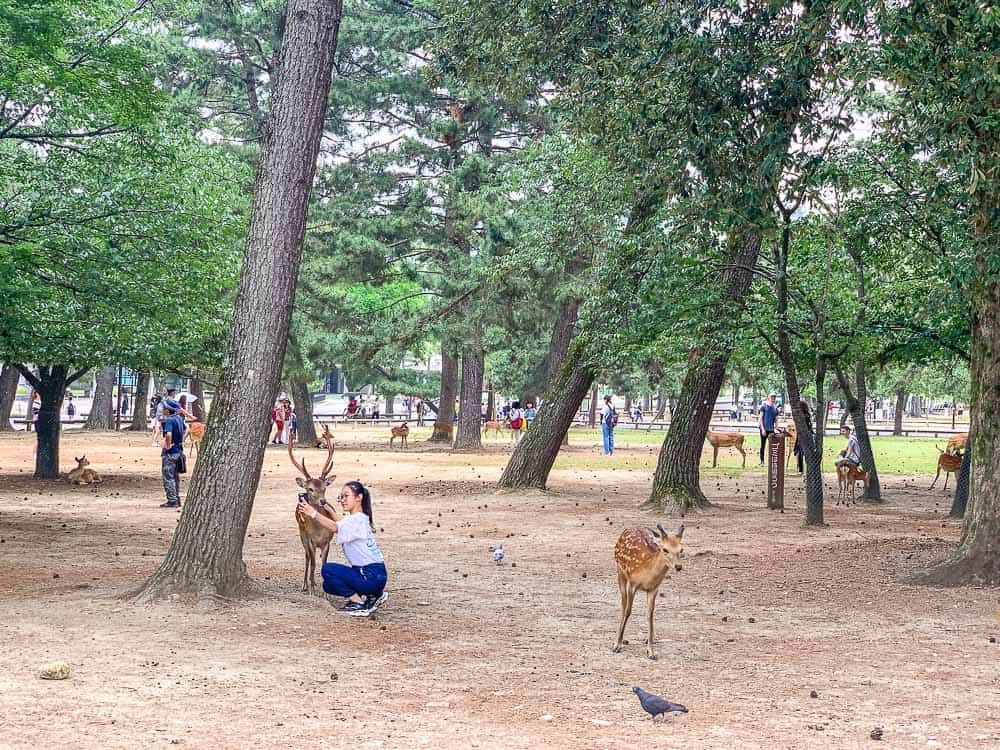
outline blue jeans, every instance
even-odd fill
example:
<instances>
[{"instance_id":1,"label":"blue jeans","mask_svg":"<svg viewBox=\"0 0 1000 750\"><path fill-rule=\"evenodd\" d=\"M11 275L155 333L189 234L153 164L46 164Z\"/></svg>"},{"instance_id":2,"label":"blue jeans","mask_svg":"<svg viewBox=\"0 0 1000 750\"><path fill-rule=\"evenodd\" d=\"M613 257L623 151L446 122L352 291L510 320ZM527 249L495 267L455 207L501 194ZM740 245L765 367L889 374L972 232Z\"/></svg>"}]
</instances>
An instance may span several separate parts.
<instances>
[{"instance_id":1,"label":"blue jeans","mask_svg":"<svg viewBox=\"0 0 1000 750\"><path fill-rule=\"evenodd\" d=\"M613 454L614 450L614 428L606 423L602 423L603 450L604 454L609 455Z\"/></svg>"},{"instance_id":2,"label":"blue jeans","mask_svg":"<svg viewBox=\"0 0 1000 750\"><path fill-rule=\"evenodd\" d=\"M386 569L384 563L376 563L365 566L351 566L335 563L327 563L322 566L321 573L323 580L323 589L328 594L345 597L349 597L355 594L379 596L385 588L387 578Z\"/></svg>"}]
</instances>

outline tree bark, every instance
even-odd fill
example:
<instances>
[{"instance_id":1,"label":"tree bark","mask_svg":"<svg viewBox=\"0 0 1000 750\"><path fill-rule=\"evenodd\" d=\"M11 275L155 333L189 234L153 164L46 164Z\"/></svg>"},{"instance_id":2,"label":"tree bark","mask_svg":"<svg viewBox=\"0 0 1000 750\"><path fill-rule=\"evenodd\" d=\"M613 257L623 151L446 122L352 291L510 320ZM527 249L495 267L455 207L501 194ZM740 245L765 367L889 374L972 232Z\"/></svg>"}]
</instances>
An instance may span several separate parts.
<instances>
[{"instance_id":1,"label":"tree bark","mask_svg":"<svg viewBox=\"0 0 1000 750\"><path fill-rule=\"evenodd\" d=\"M906 397L905 389L899 388L896 393L893 434L895 436L902 436L903 432L903 418L905 409Z\"/></svg>"},{"instance_id":2,"label":"tree bark","mask_svg":"<svg viewBox=\"0 0 1000 750\"><path fill-rule=\"evenodd\" d=\"M38 391L41 403L37 424L36 437L37 441L34 478L39 479L59 479L59 446L61 430L60 417L61 408L67 386L83 375L83 370L70 374L70 369L64 365L39 366L37 375L23 365L17 364L18 370L28 381L32 388ZM31 404L29 400L27 419L31 419Z\"/></svg>"},{"instance_id":3,"label":"tree bark","mask_svg":"<svg viewBox=\"0 0 1000 750\"><path fill-rule=\"evenodd\" d=\"M594 386L590 395L590 399L588 419L588 424L590 429L594 429L596 427L597 419L597 403L599 392L598 386Z\"/></svg>"},{"instance_id":4,"label":"tree bark","mask_svg":"<svg viewBox=\"0 0 1000 750\"><path fill-rule=\"evenodd\" d=\"M949 514L951 518L963 518L966 513L971 490L972 442L972 436L970 431L959 472L952 504Z\"/></svg>"},{"instance_id":5,"label":"tree bark","mask_svg":"<svg viewBox=\"0 0 1000 750\"><path fill-rule=\"evenodd\" d=\"M202 380L198 378L191 378L189 385L189 392L198 399L192 404L190 410L195 419L201 422L205 422L207 418L207 411L204 393L204 385Z\"/></svg>"},{"instance_id":6,"label":"tree bark","mask_svg":"<svg viewBox=\"0 0 1000 750\"><path fill-rule=\"evenodd\" d=\"M454 447L458 449L478 449L482 447L482 427L481 414L484 368L484 352L482 348L468 347L462 352L462 374L459 418L456 438Z\"/></svg>"},{"instance_id":7,"label":"tree bark","mask_svg":"<svg viewBox=\"0 0 1000 750\"><path fill-rule=\"evenodd\" d=\"M571 347L556 377L545 392L544 400L531 426L513 452L503 472L498 484L501 488L530 488L545 489L548 477L563 441L595 376L594 371L583 362L582 343Z\"/></svg>"},{"instance_id":8,"label":"tree bark","mask_svg":"<svg viewBox=\"0 0 1000 750\"><path fill-rule=\"evenodd\" d=\"M20 373L14 364L5 363L0 372L0 432L13 431L13 427L10 420L13 406L15 402Z\"/></svg>"},{"instance_id":9,"label":"tree bark","mask_svg":"<svg viewBox=\"0 0 1000 750\"><path fill-rule=\"evenodd\" d=\"M814 442L821 473L824 459L824 447L825 433L828 410L828 402L825 396L826 371L827 367L825 356L819 355L816 359L816 366L815 381L817 405L814 415Z\"/></svg>"},{"instance_id":10,"label":"tree bark","mask_svg":"<svg viewBox=\"0 0 1000 750\"><path fill-rule=\"evenodd\" d=\"M864 364L860 359L856 364L857 394L852 388L838 360L833 360L839 385L845 396L848 412L852 420L859 443L861 464L868 473L869 483L863 499L873 502L881 502L881 491L876 462L867 425L865 409L866 397L864 375L865 375Z\"/></svg>"},{"instance_id":11,"label":"tree bark","mask_svg":"<svg viewBox=\"0 0 1000 750\"><path fill-rule=\"evenodd\" d=\"M453 437L452 433L455 413L454 408L458 384L458 360L443 347L442 354L442 372L441 377L440 400L437 408L434 428L429 441L450 443ZM432 408L432 404L428 401L428 406Z\"/></svg>"},{"instance_id":12,"label":"tree bark","mask_svg":"<svg viewBox=\"0 0 1000 750\"><path fill-rule=\"evenodd\" d=\"M988 267L985 254L977 257L977 274L971 293L973 312L971 373L970 438L966 451L972 451L971 462L972 493L965 513L962 536L959 546L948 559L915 576L918 582L947 585L982 585L995 586L1000 584L1000 282Z\"/></svg>"},{"instance_id":13,"label":"tree bark","mask_svg":"<svg viewBox=\"0 0 1000 750\"><path fill-rule=\"evenodd\" d=\"M291 396L293 400L296 413L298 429L297 436L297 442L298 446L314 447L318 439L314 421L312 399L308 382L301 378L293 378L290 382Z\"/></svg>"},{"instance_id":14,"label":"tree bark","mask_svg":"<svg viewBox=\"0 0 1000 750\"><path fill-rule=\"evenodd\" d=\"M138 372L133 402L132 419L127 431L146 431L149 427L149 404L150 376L148 370L140 369Z\"/></svg>"},{"instance_id":15,"label":"tree bark","mask_svg":"<svg viewBox=\"0 0 1000 750\"><path fill-rule=\"evenodd\" d=\"M181 591L229 598L244 595L255 589L242 558L243 545L262 466L272 407L280 378L302 252L307 210L320 144L341 17L341 0L289 0L283 43L276 66L272 104L261 147L243 267L223 367L202 449L188 490L186 504L163 564L136 594L143 599L154 599Z\"/></svg>"},{"instance_id":16,"label":"tree bark","mask_svg":"<svg viewBox=\"0 0 1000 750\"><path fill-rule=\"evenodd\" d=\"M100 367L96 374L96 383L90 412L86 421L83 426L84 430L101 431L109 431L114 428L113 401L113 395L116 370L114 366Z\"/></svg>"},{"instance_id":17,"label":"tree bark","mask_svg":"<svg viewBox=\"0 0 1000 750\"><path fill-rule=\"evenodd\" d=\"M739 320L752 279L761 244L760 233L754 229L735 239L719 283L723 293L715 319L720 322L709 329L702 344L691 356L676 408L672 412L670 426L660 451L650 497L645 506L677 511L683 515L689 508L706 507L710 504L700 487L700 460L714 406L724 379L726 368L735 345L736 333L732 329L732 321Z\"/></svg>"}]
</instances>

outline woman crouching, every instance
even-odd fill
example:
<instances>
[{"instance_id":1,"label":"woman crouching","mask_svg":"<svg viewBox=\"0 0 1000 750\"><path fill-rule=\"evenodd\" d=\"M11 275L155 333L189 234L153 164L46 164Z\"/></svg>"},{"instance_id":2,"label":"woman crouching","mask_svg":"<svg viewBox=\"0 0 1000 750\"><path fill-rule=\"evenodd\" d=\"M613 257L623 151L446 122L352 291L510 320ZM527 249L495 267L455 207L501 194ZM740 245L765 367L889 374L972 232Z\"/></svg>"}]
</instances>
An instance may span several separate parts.
<instances>
[{"instance_id":1,"label":"woman crouching","mask_svg":"<svg viewBox=\"0 0 1000 750\"><path fill-rule=\"evenodd\" d=\"M320 525L336 533L336 542L341 545L349 565L326 563L322 566L323 588L326 593L347 598L346 604L339 611L355 616L369 616L387 601L388 595L384 590L387 580L384 558L375 541L370 491L357 481L350 481L343 486L338 499L346 516L337 521L318 514L316 509L301 500L298 505L298 511Z\"/></svg>"}]
</instances>

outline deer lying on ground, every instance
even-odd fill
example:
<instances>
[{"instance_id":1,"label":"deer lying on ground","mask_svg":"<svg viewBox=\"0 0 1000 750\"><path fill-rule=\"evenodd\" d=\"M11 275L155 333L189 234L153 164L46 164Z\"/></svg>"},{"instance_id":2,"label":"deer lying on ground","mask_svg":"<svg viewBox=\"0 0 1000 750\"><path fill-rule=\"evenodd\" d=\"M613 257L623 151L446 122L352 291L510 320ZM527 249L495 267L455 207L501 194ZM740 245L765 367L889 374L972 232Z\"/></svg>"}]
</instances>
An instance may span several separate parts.
<instances>
[{"instance_id":1,"label":"deer lying on ground","mask_svg":"<svg viewBox=\"0 0 1000 750\"><path fill-rule=\"evenodd\" d=\"M933 489L942 471L945 471L945 480L943 489L946 490L950 474L959 471L961 467L963 457L961 453L954 455L935 446L939 451L936 476L929 489Z\"/></svg>"},{"instance_id":2,"label":"deer lying on ground","mask_svg":"<svg viewBox=\"0 0 1000 750\"><path fill-rule=\"evenodd\" d=\"M188 422L185 437L189 445L189 457L193 455L200 447L206 427L205 423L197 421Z\"/></svg>"},{"instance_id":3,"label":"deer lying on ground","mask_svg":"<svg viewBox=\"0 0 1000 750\"><path fill-rule=\"evenodd\" d=\"M861 482L866 492L870 476L855 463L847 462L837 466L836 471L838 477L839 493L836 505L856 504L856 493L855 486L857 482Z\"/></svg>"},{"instance_id":4,"label":"deer lying on ground","mask_svg":"<svg viewBox=\"0 0 1000 750\"><path fill-rule=\"evenodd\" d=\"M333 507L325 502L325 489L331 484L336 475L327 476L333 464L334 445L331 439L327 448L327 458L319 477L312 477L306 468L304 459L299 463L293 456L293 446L289 442L288 451L290 460L302 475L296 478L296 483L306 491L298 496L303 500L320 513L335 521L340 520L340 516ZM315 592L315 583L316 553L321 553L324 565L327 561L331 541L335 533L321 526L311 519L296 511L295 515L301 542L305 552L305 570L303 582L303 591Z\"/></svg>"},{"instance_id":5,"label":"deer lying on ground","mask_svg":"<svg viewBox=\"0 0 1000 750\"><path fill-rule=\"evenodd\" d=\"M682 567L679 561L683 554L683 524L676 533L668 533L658 524L659 532L643 528L628 528L623 531L615 547L618 583L621 596L621 618L617 639L612 649L615 654L621 651L625 626L630 615L635 595L639 589L647 593L647 616L648 622L647 655L652 661L656 659L653 644L653 621L657 592L664 578L668 578L673 570L680 571Z\"/></svg>"},{"instance_id":6,"label":"deer lying on ground","mask_svg":"<svg viewBox=\"0 0 1000 750\"><path fill-rule=\"evenodd\" d=\"M967 444L969 432L955 434L949 438L945 451L945 453L955 456L960 456L965 449Z\"/></svg>"},{"instance_id":7,"label":"deer lying on ground","mask_svg":"<svg viewBox=\"0 0 1000 750\"><path fill-rule=\"evenodd\" d=\"M73 459L77 462L78 466L67 473L67 480L74 484L83 485L102 482L101 478L95 470L87 468L90 463L85 456Z\"/></svg>"},{"instance_id":8,"label":"deer lying on ground","mask_svg":"<svg viewBox=\"0 0 1000 750\"><path fill-rule=\"evenodd\" d=\"M393 427L391 429L392 436L390 439L390 449L393 445L393 443L396 438L400 438L401 442L401 447L405 448L408 447L407 440L410 430L407 423L404 422L402 425Z\"/></svg>"},{"instance_id":9,"label":"deer lying on ground","mask_svg":"<svg viewBox=\"0 0 1000 750\"><path fill-rule=\"evenodd\" d=\"M489 421L486 421L483 426L483 437L485 438L490 430L495 432L497 438L500 438L502 432L506 426L505 422L497 420L493 420Z\"/></svg>"},{"instance_id":10,"label":"deer lying on ground","mask_svg":"<svg viewBox=\"0 0 1000 750\"><path fill-rule=\"evenodd\" d=\"M449 442L452 438L453 430L453 425L451 422L435 421L433 428L433 437L437 437L439 435L447 435Z\"/></svg>"},{"instance_id":11,"label":"deer lying on ground","mask_svg":"<svg viewBox=\"0 0 1000 750\"><path fill-rule=\"evenodd\" d=\"M315 446L317 448L327 449L331 445L333 444L333 436L327 424L323 423L323 431L316 441Z\"/></svg>"},{"instance_id":12,"label":"deer lying on ground","mask_svg":"<svg viewBox=\"0 0 1000 750\"><path fill-rule=\"evenodd\" d=\"M743 447L745 438L744 433L713 432L709 431L706 436L713 449L713 458L712 467L715 468L717 464L718 451L720 447L733 447L743 455L743 466L745 469L746 459L746 454Z\"/></svg>"}]
</instances>

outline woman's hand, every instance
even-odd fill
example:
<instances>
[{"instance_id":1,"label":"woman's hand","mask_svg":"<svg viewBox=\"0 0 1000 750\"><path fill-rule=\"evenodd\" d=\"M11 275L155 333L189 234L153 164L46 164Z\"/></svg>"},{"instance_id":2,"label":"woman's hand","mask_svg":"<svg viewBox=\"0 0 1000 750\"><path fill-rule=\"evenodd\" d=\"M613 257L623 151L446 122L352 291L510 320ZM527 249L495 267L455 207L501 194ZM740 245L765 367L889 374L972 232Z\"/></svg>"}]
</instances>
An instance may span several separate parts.
<instances>
[{"instance_id":1,"label":"woman's hand","mask_svg":"<svg viewBox=\"0 0 1000 750\"><path fill-rule=\"evenodd\" d=\"M317 512L315 508L314 508L304 501L299 500L297 506L297 512L310 519L315 519Z\"/></svg>"}]
</instances>

